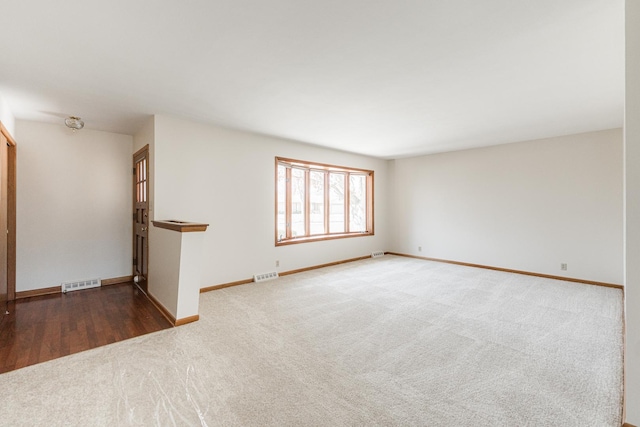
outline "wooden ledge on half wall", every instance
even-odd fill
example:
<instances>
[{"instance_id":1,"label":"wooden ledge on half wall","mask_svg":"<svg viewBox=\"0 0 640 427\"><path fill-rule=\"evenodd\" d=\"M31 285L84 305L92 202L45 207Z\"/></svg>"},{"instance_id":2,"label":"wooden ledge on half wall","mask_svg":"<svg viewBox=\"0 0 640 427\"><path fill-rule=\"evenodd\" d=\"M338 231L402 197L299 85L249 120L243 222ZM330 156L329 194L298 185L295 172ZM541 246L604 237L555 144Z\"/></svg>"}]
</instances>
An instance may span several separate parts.
<instances>
[{"instance_id":1,"label":"wooden ledge on half wall","mask_svg":"<svg viewBox=\"0 0 640 427\"><path fill-rule=\"evenodd\" d=\"M209 224L190 222L186 221L172 220L154 220L152 222L155 227L171 230L179 232L201 232L206 231Z\"/></svg>"}]
</instances>

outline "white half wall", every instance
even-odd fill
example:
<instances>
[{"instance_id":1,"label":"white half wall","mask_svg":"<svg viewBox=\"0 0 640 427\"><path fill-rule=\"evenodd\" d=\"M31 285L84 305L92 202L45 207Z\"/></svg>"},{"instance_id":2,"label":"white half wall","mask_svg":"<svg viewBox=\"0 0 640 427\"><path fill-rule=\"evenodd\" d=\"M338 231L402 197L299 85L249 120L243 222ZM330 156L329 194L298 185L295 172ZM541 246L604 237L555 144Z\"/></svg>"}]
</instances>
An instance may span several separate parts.
<instances>
[{"instance_id":1,"label":"white half wall","mask_svg":"<svg viewBox=\"0 0 640 427\"><path fill-rule=\"evenodd\" d=\"M112 278L130 275L132 255L132 137L128 136L85 129L74 133L65 126L17 120L15 137L18 143L17 186L17 292L55 286L63 282L95 278Z\"/></svg>"},{"instance_id":2,"label":"white half wall","mask_svg":"<svg viewBox=\"0 0 640 427\"><path fill-rule=\"evenodd\" d=\"M155 207L154 218L158 220L177 219L211 224L204 235L202 287L249 279L254 274L277 270L284 271L302 268L367 255L373 250L387 250L387 161L313 146L276 138L208 125L168 116L155 116L155 158L154 162L155 190L153 194ZM275 247L275 156L375 170L375 235ZM280 261L280 267L276 269L275 262ZM150 269L154 262L150 257Z\"/></svg>"},{"instance_id":3,"label":"white half wall","mask_svg":"<svg viewBox=\"0 0 640 427\"><path fill-rule=\"evenodd\" d=\"M149 264L148 280L148 291L163 307L177 319L179 292L181 252L181 233L173 231L150 226L148 235L153 244L149 248L149 258L153 261L153 265Z\"/></svg>"},{"instance_id":4,"label":"white half wall","mask_svg":"<svg viewBox=\"0 0 640 427\"><path fill-rule=\"evenodd\" d=\"M626 421L635 426L640 426L640 0L626 0L626 71L625 130L625 284L626 330L625 382L626 386Z\"/></svg>"},{"instance_id":5,"label":"white half wall","mask_svg":"<svg viewBox=\"0 0 640 427\"><path fill-rule=\"evenodd\" d=\"M623 284L623 162L621 129L604 131L396 160L392 164L392 199L393 209L391 249L395 252L539 273L619 284ZM560 269L561 263L569 264L566 272Z\"/></svg>"},{"instance_id":6,"label":"white half wall","mask_svg":"<svg viewBox=\"0 0 640 427\"><path fill-rule=\"evenodd\" d=\"M179 232L154 226L150 226L149 231L149 240L153 242L149 249L150 258L148 292L177 320L181 320L198 315L202 265L202 244L205 232Z\"/></svg>"}]
</instances>

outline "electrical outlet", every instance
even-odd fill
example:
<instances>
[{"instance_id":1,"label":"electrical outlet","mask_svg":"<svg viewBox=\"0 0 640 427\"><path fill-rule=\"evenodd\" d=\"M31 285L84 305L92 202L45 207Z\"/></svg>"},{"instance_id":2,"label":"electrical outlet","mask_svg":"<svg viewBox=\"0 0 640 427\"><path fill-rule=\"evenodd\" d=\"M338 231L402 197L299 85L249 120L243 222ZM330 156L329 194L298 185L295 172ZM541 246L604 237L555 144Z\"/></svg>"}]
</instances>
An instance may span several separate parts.
<instances>
[{"instance_id":1,"label":"electrical outlet","mask_svg":"<svg viewBox=\"0 0 640 427\"><path fill-rule=\"evenodd\" d=\"M418 248L419 253L420 252L422 251L422 247L420 245Z\"/></svg>"},{"instance_id":2,"label":"electrical outlet","mask_svg":"<svg viewBox=\"0 0 640 427\"><path fill-rule=\"evenodd\" d=\"M566 271L568 266L567 267L567 263L561 263L561 270Z\"/></svg>"},{"instance_id":3,"label":"electrical outlet","mask_svg":"<svg viewBox=\"0 0 640 427\"><path fill-rule=\"evenodd\" d=\"M279 260L276 260L275 265L277 267L279 267Z\"/></svg>"}]
</instances>

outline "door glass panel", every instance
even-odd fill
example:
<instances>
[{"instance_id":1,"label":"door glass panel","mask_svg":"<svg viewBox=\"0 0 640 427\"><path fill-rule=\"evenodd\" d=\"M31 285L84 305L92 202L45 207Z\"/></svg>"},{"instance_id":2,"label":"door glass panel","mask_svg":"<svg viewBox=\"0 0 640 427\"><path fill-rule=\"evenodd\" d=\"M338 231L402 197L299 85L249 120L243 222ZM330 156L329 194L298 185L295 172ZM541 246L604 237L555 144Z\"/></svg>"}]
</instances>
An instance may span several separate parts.
<instances>
[{"instance_id":1,"label":"door glass panel","mask_svg":"<svg viewBox=\"0 0 640 427\"><path fill-rule=\"evenodd\" d=\"M147 160L145 158L136 163L135 169L136 173L136 201L140 203L141 202L147 202L147 186L146 175L147 169L146 164Z\"/></svg>"},{"instance_id":2,"label":"door glass panel","mask_svg":"<svg viewBox=\"0 0 640 427\"><path fill-rule=\"evenodd\" d=\"M147 174L147 158L143 159L141 163L142 163L141 183L142 189L141 201L146 202L147 200L147 184L146 180Z\"/></svg>"}]
</instances>

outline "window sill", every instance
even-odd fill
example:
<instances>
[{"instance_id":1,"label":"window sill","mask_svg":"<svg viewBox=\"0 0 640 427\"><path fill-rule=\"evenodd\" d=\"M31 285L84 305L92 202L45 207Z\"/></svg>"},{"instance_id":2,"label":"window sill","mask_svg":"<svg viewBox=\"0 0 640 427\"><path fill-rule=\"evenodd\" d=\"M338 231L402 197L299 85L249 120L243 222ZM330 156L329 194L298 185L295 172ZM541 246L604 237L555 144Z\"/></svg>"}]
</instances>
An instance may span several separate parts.
<instances>
[{"instance_id":1,"label":"window sill","mask_svg":"<svg viewBox=\"0 0 640 427\"><path fill-rule=\"evenodd\" d=\"M355 233L344 233L327 235L323 235L304 237L294 238L280 241L276 241L275 246L284 246L294 244L313 242L329 240L348 238L369 236L373 236L375 234L372 232L357 232Z\"/></svg>"}]
</instances>

